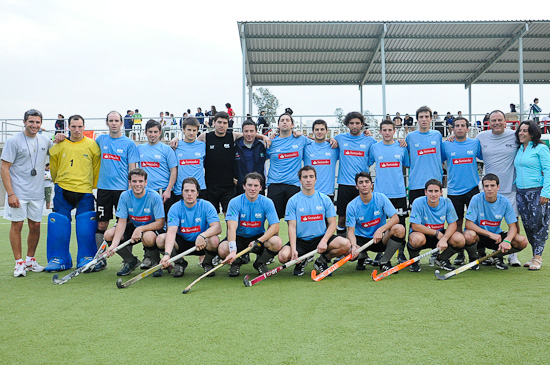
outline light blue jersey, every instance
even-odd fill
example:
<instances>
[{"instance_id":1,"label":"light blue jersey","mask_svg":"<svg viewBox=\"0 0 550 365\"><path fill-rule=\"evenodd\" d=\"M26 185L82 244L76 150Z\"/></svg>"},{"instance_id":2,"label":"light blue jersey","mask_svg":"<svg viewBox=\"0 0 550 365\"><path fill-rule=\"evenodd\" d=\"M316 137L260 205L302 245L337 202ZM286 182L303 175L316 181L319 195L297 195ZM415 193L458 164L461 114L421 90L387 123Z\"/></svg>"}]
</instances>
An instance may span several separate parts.
<instances>
[{"instance_id":1,"label":"light blue jersey","mask_svg":"<svg viewBox=\"0 0 550 365\"><path fill-rule=\"evenodd\" d=\"M178 173L176 182L173 189L175 195L182 195L182 186L184 178L192 177L196 178L199 183L201 190L206 189L204 166L204 160L206 152L206 145L203 141L196 140L190 143L180 140L177 148L175 152L178 165Z\"/></svg>"},{"instance_id":2,"label":"light blue jersey","mask_svg":"<svg viewBox=\"0 0 550 365\"><path fill-rule=\"evenodd\" d=\"M446 221L449 224L457 221L458 219L455 209L450 199L444 197L440 197L438 206L434 208L430 207L426 195L418 198L413 202L409 222L416 224L420 224L437 231L444 229Z\"/></svg>"},{"instance_id":3,"label":"light blue jersey","mask_svg":"<svg viewBox=\"0 0 550 365\"><path fill-rule=\"evenodd\" d=\"M508 225L518 222L515 214L511 203L508 199L498 193L496 202L491 203L486 200L485 193L482 192L472 197L471 201L466 213L465 218L480 227L495 234L501 233L503 231L500 227L503 217Z\"/></svg>"},{"instance_id":4,"label":"light blue jersey","mask_svg":"<svg viewBox=\"0 0 550 365\"><path fill-rule=\"evenodd\" d=\"M355 175L362 171L368 171L368 163L369 149L377 141L372 137L368 137L362 134L358 136L354 136L349 133L339 134L334 137L338 143L339 147L339 159L338 184L353 186L355 186Z\"/></svg>"},{"instance_id":5,"label":"light blue jersey","mask_svg":"<svg viewBox=\"0 0 550 365\"><path fill-rule=\"evenodd\" d=\"M269 226L280 222L272 200L262 195L258 195L257 199L253 203L248 199L244 193L230 200L225 221L234 221L238 223L236 235L243 237L251 237L261 235L265 232L264 222L267 220Z\"/></svg>"},{"instance_id":6,"label":"light blue jersey","mask_svg":"<svg viewBox=\"0 0 550 365\"><path fill-rule=\"evenodd\" d=\"M398 213L390 201L384 194L373 192L371 201L366 204L362 201L360 196L356 197L347 205L346 214L346 227L355 227L355 235L367 238L372 238L377 229L387 223L385 218L389 218Z\"/></svg>"},{"instance_id":7,"label":"light blue jersey","mask_svg":"<svg viewBox=\"0 0 550 365\"><path fill-rule=\"evenodd\" d=\"M442 136L438 131L430 130L425 133L414 131L408 134L406 139L410 162L409 189L412 190L424 189L427 181L431 179L436 179L441 182L443 175L442 164L444 160L442 152Z\"/></svg>"},{"instance_id":8,"label":"light blue jersey","mask_svg":"<svg viewBox=\"0 0 550 365\"><path fill-rule=\"evenodd\" d=\"M194 242L198 236L209 228L212 223L220 221L216 210L210 202L199 198L196 203L192 208L188 208L182 200L175 203L169 210L168 215L167 227L178 226L178 231L177 232L185 241Z\"/></svg>"},{"instance_id":9,"label":"light blue jersey","mask_svg":"<svg viewBox=\"0 0 550 365\"><path fill-rule=\"evenodd\" d=\"M323 236L326 232L327 227L325 219L336 216L334 205L328 196L317 191L311 196L307 196L300 192L294 195L287 203L285 217L285 221L296 220L296 230L297 238L305 240L310 240L317 237Z\"/></svg>"},{"instance_id":10,"label":"light blue jersey","mask_svg":"<svg viewBox=\"0 0 550 365\"><path fill-rule=\"evenodd\" d=\"M443 144L443 149L444 157L447 162L448 178L448 195L460 195L468 192L479 185L479 178L476 158L483 159L479 140L467 138L465 141L461 142L456 141L452 142L446 141Z\"/></svg>"},{"instance_id":11,"label":"light blue jersey","mask_svg":"<svg viewBox=\"0 0 550 365\"><path fill-rule=\"evenodd\" d=\"M135 196L132 190L125 191L120 196L116 213L116 217L126 219L136 227L148 224L154 222L156 219L165 218L165 216L162 199L160 195L152 190L146 189L144 197L138 198Z\"/></svg>"},{"instance_id":12,"label":"light blue jersey","mask_svg":"<svg viewBox=\"0 0 550 365\"><path fill-rule=\"evenodd\" d=\"M381 141L372 146L369 153L369 165L375 164L376 174L374 186L374 191L382 193L391 199L396 198L401 198L406 196L406 192L403 171L403 167L409 167L409 157L407 149L400 146L398 141L390 145L386 145Z\"/></svg>"},{"instance_id":13,"label":"light blue jersey","mask_svg":"<svg viewBox=\"0 0 550 365\"><path fill-rule=\"evenodd\" d=\"M296 137L292 135L284 138L278 137L273 138L271 145L267 150L267 156L270 160L270 165L268 173L267 182L268 187L271 183L276 183L300 186L299 179L297 174L302 165L305 146L313 142L304 136Z\"/></svg>"},{"instance_id":14,"label":"light blue jersey","mask_svg":"<svg viewBox=\"0 0 550 365\"><path fill-rule=\"evenodd\" d=\"M128 183L129 163L139 163L139 157L135 143L125 135L117 138L112 138L110 135L104 134L97 137L96 141L101 151L101 162L97 187L98 189L111 190L128 190Z\"/></svg>"},{"instance_id":15,"label":"light blue jersey","mask_svg":"<svg viewBox=\"0 0 550 365\"><path fill-rule=\"evenodd\" d=\"M152 190L158 191L160 189L165 190L168 186L170 175L170 169L178 166L175 153L168 145L159 142L153 145L147 144L142 144L137 146L140 160L140 167L147 172L148 176L147 181L147 186Z\"/></svg>"},{"instance_id":16,"label":"light blue jersey","mask_svg":"<svg viewBox=\"0 0 550 365\"><path fill-rule=\"evenodd\" d=\"M335 181L336 163L338 159L339 152L339 148L332 149L329 142L315 143L317 142L306 145L304 157L304 165L308 165L314 167L316 170L316 174L317 178L315 186L315 190L328 195L334 195L335 189Z\"/></svg>"}]
</instances>

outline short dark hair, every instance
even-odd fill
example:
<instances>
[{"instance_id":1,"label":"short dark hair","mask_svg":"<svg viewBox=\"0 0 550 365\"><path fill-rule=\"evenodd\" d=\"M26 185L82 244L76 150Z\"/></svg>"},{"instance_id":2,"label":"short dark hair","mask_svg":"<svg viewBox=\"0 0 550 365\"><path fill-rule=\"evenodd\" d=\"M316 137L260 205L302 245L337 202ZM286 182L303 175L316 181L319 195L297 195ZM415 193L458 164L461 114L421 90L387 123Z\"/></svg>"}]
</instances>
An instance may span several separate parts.
<instances>
[{"instance_id":1,"label":"short dark hair","mask_svg":"<svg viewBox=\"0 0 550 365\"><path fill-rule=\"evenodd\" d=\"M497 183L497 187L498 186L500 182L499 178L496 174L490 173L488 174L486 174L482 179L482 184L486 181L494 181Z\"/></svg>"},{"instance_id":2,"label":"short dark hair","mask_svg":"<svg viewBox=\"0 0 550 365\"><path fill-rule=\"evenodd\" d=\"M326 122L327 121L325 121L321 119L318 119L314 121L312 125L312 131L314 130L316 125L322 125L324 126L326 130L328 130L328 126Z\"/></svg>"},{"instance_id":3,"label":"short dark hair","mask_svg":"<svg viewBox=\"0 0 550 365\"><path fill-rule=\"evenodd\" d=\"M200 127L200 123L199 122L196 118L192 117L189 117L185 119L182 124L182 129L184 129L188 126L195 127L198 129Z\"/></svg>"},{"instance_id":4,"label":"short dark hair","mask_svg":"<svg viewBox=\"0 0 550 365\"><path fill-rule=\"evenodd\" d=\"M225 105L227 108L231 108L231 104L230 103L226 103Z\"/></svg>"},{"instance_id":5,"label":"short dark hair","mask_svg":"<svg viewBox=\"0 0 550 365\"><path fill-rule=\"evenodd\" d=\"M133 111L131 110L127 110L127 114L128 114Z\"/></svg>"},{"instance_id":6,"label":"short dark hair","mask_svg":"<svg viewBox=\"0 0 550 365\"><path fill-rule=\"evenodd\" d=\"M144 180L147 180L147 172L144 170L140 168L133 168L128 174L128 181L130 181L133 175L136 175L144 177Z\"/></svg>"},{"instance_id":7,"label":"short dark hair","mask_svg":"<svg viewBox=\"0 0 550 365\"><path fill-rule=\"evenodd\" d=\"M260 173L256 172L251 172L247 174L246 174L243 181L243 185L245 185L248 179L254 179L259 181L263 189L264 185L264 179L262 175Z\"/></svg>"},{"instance_id":8,"label":"short dark hair","mask_svg":"<svg viewBox=\"0 0 550 365\"><path fill-rule=\"evenodd\" d=\"M361 112L350 112L348 113L347 113L344 119L344 125L347 126L352 119L360 119L362 125L366 124L365 123L365 119Z\"/></svg>"},{"instance_id":9,"label":"short dark hair","mask_svg":"<svg viewBox=\"0 0 550 365\"><path fill-rule=\"evenodd\" d=\"M311 166L307 165L305 165L298 171L298 175L299 179L301 179L303 170L304 171L313 171L315 175L316 178L317 176L317 174L315 168Z\"/></svg>"},{"instance_id":10,"label":"short dark hair","mask_svg":"<svg viewBox=\"0 0 550 365\"><path fill-rule=\"evenodd\" d=\"M355 175L355 183L357 184L359 180L359 178L364 177L368 178L371 182L373 181L371 176L369 172L363 171L361 171Z\"/></svg>"},{"instance_id":11,"label":"short dark hair","mask_svg":"<svg viewBox=\"0 0 550 365\"><path fill-rule=\"evenodd\" d=\"M438 186L441 190L443 189L443 185L439 180L435 179L429 179L425 184L425 190L427 190L430 185L434 185Z\"/></svg>"},{"instance_id":12,"label":"short dark hair","mask_svg":"<svg viewBox=\"0 0 550 365\"><path fill-rule=\"evenodd\" d=\"M466 127L468 128L470 127L470 123L467 118L463 117L456 117L458 118L454 118L452 122L452 126L454 129L455 123L456 121L460 121L462 120L466 122Z\"/></svg>"},{"instance_id":13,"label":"short dark hair","mask_svg":"<svg viewBox=\"0 0 550 365\"><path fill-rule=\"evenodd\" d=\"M184 187L184 186L186 183L189 184L193 184L196 186L197 192L200 192L200 185L197 179L193 177L188 177L184 179L182 183L182 192Z\"/></svg>"},{"instance_id":14,"label":"short dark hair","mask_svg":"<svg viewBox=\"0 0 550 365\"><path fill-rule=\"evenodd\" d=\"M535 98L533 102L535 103L540 99L537 98Z\"/></svg>"},{"instance_id":15,"label":"short dark hair","mask_svg":"<svg viewBox=\"0 0 550 365\"><path fill-rule=\"evenodd\" d=\"M277 123L278 125L282 117L286 115L286 116L290 116L288 117L290 118L293 125L295 124L294 120L291 114L287 113L285 113L281 114L278 118L278 119Z\"/></svg>"},{"instance_id":16,"label":"short dark hair","mask_svg":"<svg viewBox=\"0 0 550 365\"><path fill-rule=\"evenodd\" d=\"M139 110L137 109L136 108L134 112L136 113L139 113Z\"/></svg>"},{"instance_id":17,"label":"short dark hair","mask_svg":"<svg viewBox=\"0 0 550 365\"><path fill-rule=\"evenodd\" d=\"M428 112L431 119L433 116L432 109L427 106L422 106L416 110L416 117L418 121L418 117L419 113L424 112Z\"/></svg>"},{"instance_id":18,"label":"short dark hair","mask_svg":"<svg viewBox=\"0 0 550 365\"><path fill-rule=\"evenodd\" d=\"M227 112L221 111L219 112L217 112L214 116L214 122L221 118L221 119L225 119L229 121L230 118Z\"/></svg>"},{"instance_id":19,"label":"short dark hair","mask_svg":"<svg viewBox=\"0 0 550 365\"><path fill-rule=\"evenodd\" d=\"M256 124L252 119L249 119L245 120L242 124L242 125L241 129L243 130L245 126L250 125L255 127L253 128L256 128Z\"/></svg>"},{"instance_id":20,"label":"short dark hair","mask_svg":"<svg viewBox=\"0 0 550 365\"><path fill-rule=\"evenodd\" d=\"M390 119L384 119L380 124L380 130L382 129L383 125L392 125L393 129L395 129L395 123Z\"/></svg>"},{"instance_id":21,"label":"short dark hair","mask_svg":"<svg viewBox=\"0 0 550 365\"><path fill-rule=\"evenodd\" d=\"M24 115L24 121L27 121L29 116L35 116L40 117L41 122L42 120L42 113L39 111L35 109L31 109L27 111L26 111Z\"/></svg>"},{"instance_id":22,"label":"short dark hair","mask_svg":"<svg viewBox=\"0 0 550 365\"><path fill-rule=\"evenodd\" d=\"M106 118L106 122L108 122L109 116L111 114L115 113L119 115L120 119L121 122L123 119L121 114L117 111L113 111L115 110L111 111L107 114Z\"/></svg>"},{"instance_id":23,"label":"short dark hair","mask_svg":"<svg viewBox=\"0 0 550 365\"><path fill-rule=\"evenodd\" d=\"M531 137L531 140L533 144L533 148L537 146L541 141L541 130L539 126L535 121L531 120L527 120L522 122L521 123L516 130L515 133L516 144L520 147L519 136L520 129L522 125L527 125L528 127L528 132Z\"/></svg>"},{"instance_id":24,"label":"short dark hair","mask_svg":"<svg viewBox=\"0 0 550 365\"><path fill-rule=\"evenodd\" d=\"M161 123L153 119L149 119L146 124L145 129L146 133L149 129L156 127L160 130L158 131L162 131Z\"/></svg>"},{"instance_id":25,"label":"short dark hair","mask_svg":"<svg viewBox=\"0 0 550 365\"><path fill-rule=\"evenodd\" d=\"M83 117L79 115L73 115L69 117L68 122L68 126L70 126L73 119L74 120L80 120L84 123L82 124L85 125L85 121Z\"/></svg>"},{"instance_id":26,"label":"short dark hair","mask_svg":"<svg viewBox=\"0 0 550 365\"><path fill-rule=\"evenodd\" d=\"M493 113L498 113L502 114L503 118L505 118L505 113L503 111L496 109L498 110L493 110L492 112L488 113L489 115L489 119L490 117Z\"/></svg>"}]
</instances>

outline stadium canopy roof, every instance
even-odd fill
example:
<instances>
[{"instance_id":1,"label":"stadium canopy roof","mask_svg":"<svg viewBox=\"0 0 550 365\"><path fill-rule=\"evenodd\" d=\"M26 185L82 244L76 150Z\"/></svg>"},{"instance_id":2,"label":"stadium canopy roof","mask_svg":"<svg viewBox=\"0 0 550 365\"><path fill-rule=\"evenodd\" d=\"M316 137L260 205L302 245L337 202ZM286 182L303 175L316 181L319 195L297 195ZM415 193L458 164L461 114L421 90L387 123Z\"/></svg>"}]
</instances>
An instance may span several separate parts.
<instances>
[{"instance_id":1,"label":"stadium canopy roof","mask_svg":"<svg viewBox=\"0 0 550 365\"><path fill-rule=\"evenodd\" d=\"M479 21L443 22L238 22L243 58L243 106L245 87L276 85L358 85L361 90L364 85L445 84L464 84L467 89L473 84L520 84L520 100L524 84L550 83L550 21Z\"/></svg>"}]
</instances>

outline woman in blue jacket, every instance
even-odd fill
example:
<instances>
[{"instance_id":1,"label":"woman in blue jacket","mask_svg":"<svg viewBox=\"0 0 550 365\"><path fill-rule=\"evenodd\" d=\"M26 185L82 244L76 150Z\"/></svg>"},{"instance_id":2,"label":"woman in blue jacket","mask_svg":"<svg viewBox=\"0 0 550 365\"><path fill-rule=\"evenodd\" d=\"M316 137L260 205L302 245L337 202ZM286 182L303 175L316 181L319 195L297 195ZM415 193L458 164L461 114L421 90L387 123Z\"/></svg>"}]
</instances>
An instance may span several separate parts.
<instances>
[{"instance_id":1,"label":"woman in blue jacket","mask_svg":"<svg viewBox=\"0 0 550 365\"><path fill-rule=\"evenodd\" d=\"M541 140L541 131L538 125L533 121L523 121L515 133L517 142L519 146L514 163L516 171L517 203L527 238L532 246L533 258L523 265L531 270L540 270L542 263L542 255L545 243L548 237L550 218L550 207L548 203L550 196L550 150Z\"/></svg>"}]
</instances>

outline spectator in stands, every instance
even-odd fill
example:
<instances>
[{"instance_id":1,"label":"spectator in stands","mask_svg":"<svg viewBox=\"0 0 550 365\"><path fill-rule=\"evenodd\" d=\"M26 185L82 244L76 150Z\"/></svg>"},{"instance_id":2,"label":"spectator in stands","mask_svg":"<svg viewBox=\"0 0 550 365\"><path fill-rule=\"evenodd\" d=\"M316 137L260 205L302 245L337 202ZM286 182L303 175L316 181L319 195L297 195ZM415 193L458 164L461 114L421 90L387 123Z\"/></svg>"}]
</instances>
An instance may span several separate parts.
<instances>
[{"instance_id":1,"label":"spectator in stands","mask_svg":"<svg viewBox=\"0 0 550 365\"><path fill-rule=\"evenodd\" d=\"M142 117L142 115L140 114L138 109L135 109L133 116L133 125L138 126L139 129L141 129Z\"/></svg>"},{"instance_id":2,"label":"spectator in stands","mask_svg":"<svg viewBox=\"0 0 550 365\"><path fill-rule=\"evenodd\" d=\"M208 127L212 127L213 125L213 123L214 117L217 112L216 107L212 105L210 111L207 111L205 115L209 117L208 120Z\"/></svg>"},{"instance_id":3,"label":"spectator in stands","mask_svg":"<svg viewBox=\"0 0 550 365\"><path fill-rule=\"evenodd\" d=\"M269 125L266 119L265 118L266 111L265 110L261 110L258 118L257 123L258 128L261 128L261 133L264 134L268 129Z\"/></svg>"},{"instance_id":4,"label":"spectator in stands","mask_svg":"<svg viewBox=\"0 0 550 365\"><path fill-rule=\"evenodd\" d=\"M483 127L484 125L483 129L485 130L488 130L489 129L489 125L490 113L486 113L486 114L483 120Z\"/></svg>"},{"instance_id":5,"label":"spectator in stands","mask_svg":"<svg viewBox=\"0 0 550 365\"><path fill-rule=\"evenodd\" d=\"M227 109L227 113L229 116L228 132L232 133L232 128L234 123L234 119L233 119L236 114L232 108L230 103L226 103L225 105Z\"/></svg>"},{"instance_id":6,"label":"spectator in stands","mask_svg":"<svg viewBox=\"0 0 550 365\"><path fill-rule=\"evenodd\" d=\"M127 110L127 113L125 117L124 118L124 124L125 134L128 138L133 125L133 120L132 115L135 113L131 110Z\"/></svg>"},{"instance_id":7,"label":"spectator in stands","mask_svg":"<svg viewBox=\"0 0 550 365\"><path fill-rule=\"evenodd\" d=\"M413 130L414 120L415 119L408 114L407 113L403 121L403 122L405 129L405 133L407 134Z\"/></svg>"},{"instance_id":8,"label":"spectator in stands","mask_svg":"<svg viewBox=\"0 0 550 365\"><path fill-rule=\"evenodd\" d=\"M195 116L199 122L201 126L204 125L204 113L203 113L201 108L199 106L197 109L197 114L196 112Z\"/></svg>"},{"instance_id":9,"label":"spectator in stands","mask_svg":"<svg viewBox=\"0 0 550 365\"><path fill-rule=\"evenodd\" d=\"M534 99L534 104L531 104L530 114L534 115L532 119L536 122L539 122L539 115L541 114L542 110L538 105L539 101L538 97Z\"/></svg>"},{"instance_id":10,"label":"spectator in stands","mask_svg":"<svg viewBox=\"0 0 550 365\"><path fill-rule=\"evenodd\" d=\"M65 122L64 117L62 114L58 114L58 118L55 123L55 134L62 133L64 132L65 128Z\"/></svg>"},{"instance_id":11,"label":"spectator in stands","mask_svg":"<svg viewBox=\"0 0 550 365\"><path fill-rule=\"evenodd\" d=\"M432 120L435 121L440 121L440 118L437 111L435 111L433 112L433 116Z\"/></svg>"},{"instance_id":12,"label":"spectator in stands","mask_svg":"<svg viewBox=\"0 0 550 365\"><path fill-rule=\"evenodd\" d=\"M510 106L510 112L512 113L516 113L516 108L515 104L511 103Z\"/></svg>"}]
</instances>

